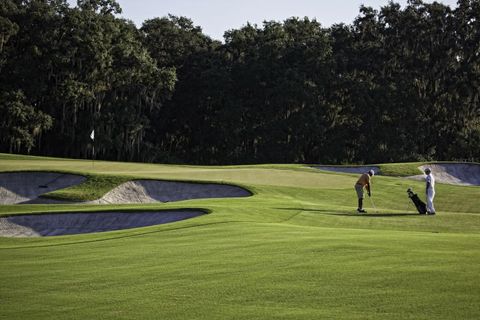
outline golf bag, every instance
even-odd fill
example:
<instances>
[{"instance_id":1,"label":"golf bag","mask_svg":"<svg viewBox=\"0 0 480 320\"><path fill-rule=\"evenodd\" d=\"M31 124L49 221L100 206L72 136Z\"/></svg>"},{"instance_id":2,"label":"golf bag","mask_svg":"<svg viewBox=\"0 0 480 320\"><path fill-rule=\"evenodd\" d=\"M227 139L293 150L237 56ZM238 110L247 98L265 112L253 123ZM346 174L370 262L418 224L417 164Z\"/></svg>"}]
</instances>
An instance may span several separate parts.
<instances>
[{"instance_id":1,"label":"golf bag","mask_svg":"<svg viewBox=\"0 0 480 320\"><path fill-rule=\"evenodd\" d=\"M411 188L410 187L407 191L408 197L411 199L415 206L419 214L426 214L427 212L427 208L425 203L420 199L416 193L415 194Z\"/></svg>"}]
</instances>

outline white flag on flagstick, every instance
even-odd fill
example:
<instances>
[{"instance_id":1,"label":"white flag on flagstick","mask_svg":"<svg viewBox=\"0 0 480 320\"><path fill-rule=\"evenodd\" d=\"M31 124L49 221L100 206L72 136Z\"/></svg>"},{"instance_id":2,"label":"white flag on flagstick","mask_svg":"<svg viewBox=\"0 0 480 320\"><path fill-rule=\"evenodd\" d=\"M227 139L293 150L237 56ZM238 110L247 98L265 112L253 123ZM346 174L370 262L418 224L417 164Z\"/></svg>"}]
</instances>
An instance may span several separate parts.
<instances>
[{"instance_id":1,"label":"white flag on flagstick","mask_svg":"<svg viewBox=\"0 0 480 320\"><path fill-rule=\"evenodd\" d=\"M90 137L93 141L94 140L95 134L93 129L90 135Z\"/></svg>"}]
</instances>

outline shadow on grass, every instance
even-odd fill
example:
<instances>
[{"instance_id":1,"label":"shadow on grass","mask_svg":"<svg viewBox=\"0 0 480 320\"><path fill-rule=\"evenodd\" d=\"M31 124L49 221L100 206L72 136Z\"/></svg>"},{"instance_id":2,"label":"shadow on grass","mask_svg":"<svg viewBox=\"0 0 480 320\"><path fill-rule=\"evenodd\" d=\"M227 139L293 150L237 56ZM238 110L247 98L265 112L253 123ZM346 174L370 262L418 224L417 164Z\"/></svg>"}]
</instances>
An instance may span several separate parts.
<instances>
[{"instance_id":1,"label":"shadow on grass","mask_svg":"<svg viewBox=\"0 0 480 320\"><path fill-rule=\"evenodd\" d=\"M330 210L321 209L303 208L292 207L292 208L285 207L283 208L273 208L280 210L298 211L311 212L316 212L327 215L335 216L368 217L387 217L410 216L421 216L417 213L377 213L379 212L373 213L367 213L359 214L355 212L344 212L334 213Z\"/></svg>"},{"instance_id":2,"label":"shadow on grass","mask_svg":"<svg viewBox=\"0 0 480 320\"><path fill-rule=\"evenodd\" d=\"M89 239L84 239L76 241L69 241L62 243L32 245L28 245L11 247L0 247L0 251L4 250L30 249L34 248L55 247L81 244L101 242L122 239L139 237L147 235L164 233L186 229L216 225L234 223L249 223L252 221L222 221L218 222L215 222L199 224L177 227L165 229L146 231L134 231L140 228L124 229L125 230L131 230L136 233L131 234L121 235L110 235L109 236L107 232L105 238ZM161 225L153 225L156 226L164 226L165 224ZM68 235L71 236L77 236L75 235Z\"/></svg>"}]
</instances>

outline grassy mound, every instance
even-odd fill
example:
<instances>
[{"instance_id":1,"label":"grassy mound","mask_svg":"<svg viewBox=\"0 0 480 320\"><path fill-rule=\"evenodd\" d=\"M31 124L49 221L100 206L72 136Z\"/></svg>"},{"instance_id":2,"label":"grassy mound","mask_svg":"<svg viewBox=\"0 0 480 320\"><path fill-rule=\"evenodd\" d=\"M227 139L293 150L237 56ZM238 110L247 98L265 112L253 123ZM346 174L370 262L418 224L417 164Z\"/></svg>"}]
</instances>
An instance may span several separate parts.
<instances>
[{"instance_id":1,"label":"grassy mound","mask_svg":"<svg viewBox=\"0 0 480 320\"><path fill-rule=\"evenodd\" d=\"M86 179L83 183L66 188L47 193L41 196L43 197L60 200L79 201L86 201L98 199L117 186L132 179L131 177L90 174L85 175Z\"/></svg>"}]
</instances>

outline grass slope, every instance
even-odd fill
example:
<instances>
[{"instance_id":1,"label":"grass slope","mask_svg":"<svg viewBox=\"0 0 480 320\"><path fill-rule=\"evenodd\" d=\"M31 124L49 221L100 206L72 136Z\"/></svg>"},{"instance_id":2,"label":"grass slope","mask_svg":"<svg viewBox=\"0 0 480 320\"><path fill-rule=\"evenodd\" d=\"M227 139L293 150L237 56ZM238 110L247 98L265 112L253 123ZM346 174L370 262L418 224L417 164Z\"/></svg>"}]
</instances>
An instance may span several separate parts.
<instances>
[{"instance_id":1,"label":"grass slope","mask_svg":"<svg viewBox=\"0 0 480 320\"><path fill-rule=\"evenodd\" d=\"M364 217L353 214L356 204L353 186L358 175L326 173L297 165L216 167L177 166L108 162L96 162L94 168L89 161L0 157L0 171L25 170L65 171L91 175L227 182L241 184L256 192L253 197L238 199L205 199L163 204L106 206L52 205L32 205L0 206L0 214L129 209L206 208L211 214L188 220L159 226L85 235L24 239L0 238L0 302L0 319L309 319L475 319L480 317L480 275L477 267L480 263L480 188L437 185L437 217L417 216L405 195L406 188L411 186L421 194L424 183L399 178L374 176L373 196L378 212L371 210Z\"/></svg>"}]
</instances>

